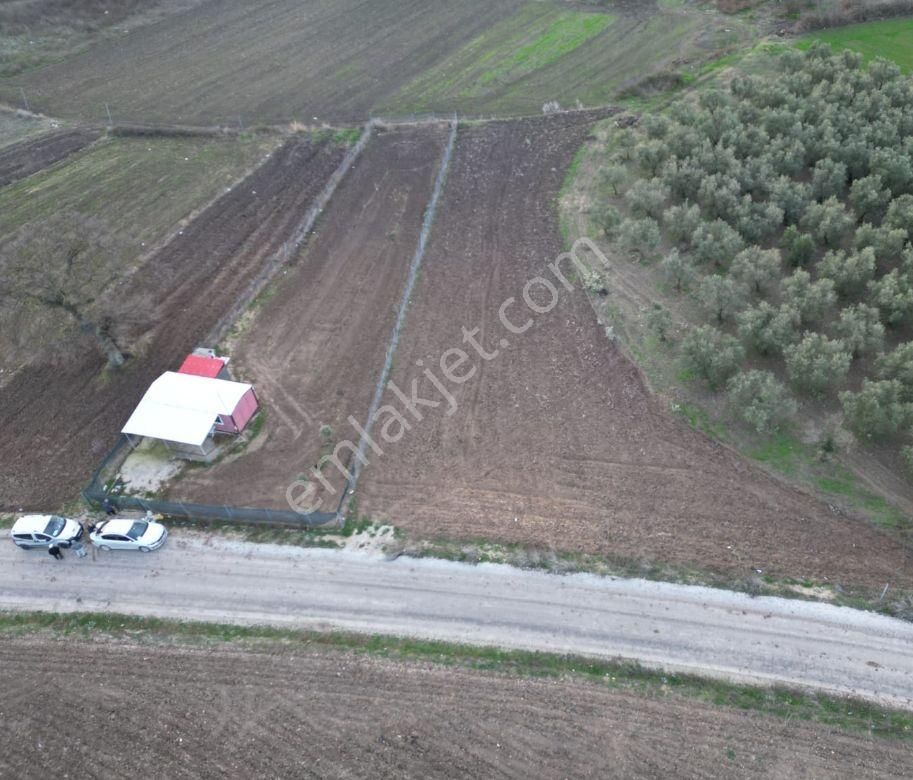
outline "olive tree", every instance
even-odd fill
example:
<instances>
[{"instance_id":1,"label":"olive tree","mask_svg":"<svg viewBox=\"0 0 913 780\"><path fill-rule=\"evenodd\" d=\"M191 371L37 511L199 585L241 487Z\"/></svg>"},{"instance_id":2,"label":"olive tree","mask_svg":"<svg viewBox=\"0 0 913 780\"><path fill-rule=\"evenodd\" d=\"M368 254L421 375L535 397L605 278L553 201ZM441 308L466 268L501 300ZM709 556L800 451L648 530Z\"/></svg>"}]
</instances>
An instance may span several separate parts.
<instances>
[{"instance_id":1,"label":"olive tree","mask_svg":"<svg viewBox=\"0 0 913 780\"><path fill-rule=\"evenodd\" d=\"M689 245L693 235L702 222L699 205L686 203L679 205L675 205L665 210L663 217L663 225L671 242L680 246Z\"/></svg>"},{"instance_id":2,"label":"olive tree","mask_svg":"<svg viewBox=\"0 0 913 780\"><path fill-rule=\"evenodd\" d=\"M809 272L798 268L792 275L783 279L781 285L784 302L797 311L803 322L815 321L820 319L823 315L833 307L836 301L836 293L834 284L832 280L825 278L812 282Z\"/></svg>"},{"instance_id":3,"label":"olive tree","mask_svg":"<svg viewBox=\"0 0 913 780\"><path fill-rule=\"evenodd\" d=\"M846 189L848 178L847 168L845 164L829 159L823 159L817 161L812 172L812 191L815 198L823 200L833 197L842 197Z\"/></svg>"},{"instance_id":4,"label":"olive tree","mask_svg":"<svg viewBox=\"0 0 913 780\"><path fill-rule=\"evenodd\" d=\"M708 275L701 282L697 291L698 300L704 309L720 323L731 317L742 304L745 298L745 290L744 286L728 276Z\"/></svg>"},{"instance_id":5,"label":"olive tree","mask_svg":"<svg viewBox=\"0 0 913 780\"><path fill-rule=\"evenodd\" d=\"M600 184L604 187L610 188L614 196L620 195L620 188L627 179L627 171L624 166L616 164L609 164L602 168L599 175Z\"/></svg>"},{"instance_id":6,"label":"olive tree","mask_svg":"<svg viewBox=\"0 0 913 780\"><path fill-rule=\"evenodd\" d=\"M844 343L854 356L877 352L883 348L885 329L880 319L880 312L874 307L862 303L842 309L839 319L834 326L834 332Z\"/></svg>"},{"instance_id":7,"label":"olive tree","mask_svg":"<svg viewBox=\"0 0 913 780\"><path fill-rule=\"evenodd\" d=\"M741 372L730 378L727 384L727 392L730 402L740 417L760 433L777 429L782 422L796 412L797 407L795 402L781 382L770 371L751 370L746 372Z\"/></svg>"},{"instance_id":8,"label":"olive tree","mask_svg":"<svg viewBox=\"0 0 913 780\"><path fill-rule=\"evenodd\" d=\"M658 140L650 140L639 143L634 150L634 158L638 166L646 173L653 177L657 175L664 162L668 159L670 153L666 144Z\"/></svg>"},{"instance_id":9,"label":"olive tree","mask_svg":"<svg viewBox=\"0 0 913 780\"><path fill-rule=\"evenodd\" d=\"M786 347L794 343L798 337L797 328L800 322L799 314L785 304L777 308L763 300L757 305L738 313L736 319L739 336L745 344L762 355L781 354Z\"/></svg>"},{"instance_id":10,"label":"olive tree","mask_svg":"<svg viewBox=\"0 0 913 780\"><path fill-rule=\"evenodd\" d=\"M834 284L836 291L843 296L855 293L860 293L864 290L866 285L874 276L876 265L875 251L869 246L859 251L848 254L842 250L832 250L827 252L818 264L817 269L820 276L830 279Z\"/></svg>"},{"instance_id":11,"label":"olive tree","mask_svg":"<svg viewBox=\"0 0 913 780\"><path fill-rule=\"evenodd\" d=\"M817 240L830 247L838 245L854 225L855 220L836 197L830 197L822 203L810 203L800 223L803 230L811 233Z\"/></svg>"},{"instance_id":12,"label":"olive tree","mask_svg":"<svg viewBox=\"0 0 913 780\"><path fill-rule=\"evenodd\" d=\"M699 225L692 235L691 242L693 255L698 262L704 264L710 264L720 268L726 267L731 261L744 247L744 243L740 235L724 221L718 219L713 221Z\"/></svg>"},{"instance_id":13,"label":"olive tree","mask_svg":"<svg viewBox=\"0 0 913 780\"><path fill-rule=\"evenodd\" d=\"M852 358L842 341L829 339L820 333L806 332L801 341L785 348L784 355L788 374L793 385L803 391L813 395L821 395L833 387L843 382L848 372Z\"/></svg>"},{"instance_id":14,"label":"olive tree","mask_svg":"<svg viewBox=\"0 0 913 780\"><path fill-rule=\"evenodd\" d=\"M736 339L711 326L701 326L691 330L682 341L682 355L686 366L698 376L706 381L711 388L717 388L723 385L738 369L744 358L744 350Z\"/></svg>"},{"instance_id":15,"label":"olive tree","mask_svg":"<svg viewBox=\"0 0 913 780\"><path fill-rule=\"evenodd\" d=\"M870 222L876 225L880 223L891 200L891 193L883 184L881 177L875 174L855 180L850 188L849 201L859 218Z\"/></svg>"},{"instance_id":16,"label":"olive tree","mask_svg":"<svg viewBox=\"0 0 913 780\"><path fill-rule=\"evenodd\" d=\"M896 268L889 273L884 275L878 279L870 281L867 286L869 301L881 310L883 320L891 326L900 326L913 319L913 288L909 279Z\"/></svg>"},{"instance_id":17,"label":"olive tree","mask_svg":"<svg viewBox=\"0 0 913 780\"><path fill-rule=\"evenodd\" d=\"M814 257L816 252L816 242L810 234L800 232L796 226L791 225L784 231L781 241L781 249L785 260L791 267L802 267L808 265Z\"/></svg>"},{"instance_id":18,"label":"olive tree","mask_svg":"<svg viewBox=\"0 0 913 780\"><path fill-rule=\"evenodd\" d=\"M743 283L758 296L774 286L780 277L782 262L780 252L776 249L764 250L755 245L742 250L734 259L729 271L730 275L737 280Z\"/></svg>"},{"instance_id":19,"label":"olive tree","mask_svg":"<svg viewBox=\"0 0 913 780\"><path fill-rule=\"evenodd\" d=\"M909 236L913 233L913 195L909 194L905 194L899 196L890 203L884 221L884 225L890 228L905 230Z\"/></svg>"},{"instance_id":20,"label":"olive tree","mask_svg":"<svg viewBox=\"0 0 913 780\"><path fill-rule=\"evenodd\" d=\"M901 254L908 237L907 231L901 228L892 228L885 226L876 227L869 223L864 223L856 229L854 244L857 249L871 248L878 263L888 263L897 259Z\"/></svg>"},{"instance_id":21,"label":"olive tree","mask_svg":"<svg viewBox=\"0 0 913 780\"><path fill-rule=\"evenodd\" d=\"M662 216L665 203L669 195L668 188L658 179L641 179L634 183L625 194L625 201L634 216L640 218L649 217L657 220Z\"/></svg>"},{"instance_id":22,"label":"olive tree","mask_svg":"<svg viewBox=\"0 0 913 780\"><path fill-rule=\"evenodd\" d=\"M661 234L657 222L651 218L635 219L623 219L617 230L618 241L631 252L637 254L643 259L649 257L659 246L661 242Z\"/></svg>"},{"instance_id":23,"label":"olive tree","mask_svg":"<svg viewBox=\"0 0 913 780\"><path fill-rule=\"evenodd\" d=\"M883 380L873 381L865 379L859 392L845 391L839 395L847 427L860 438L878 440L897 434L913 422L913 403L904 399L904 388L898 380Z\"/></svg>"},{"instance_id":24,"label":"olive tree","mask_svg":"<svg viewBox=\"0 0 913 780\"><path fill-rule=\"evenodd\" d=\"M688 256L679 252L677 249L674 249L662 259L661 264L663 272L672 283L674 288L677 292L681 292L684 287L688 285L695 275L695 270L693 264Z\"/></svg>"},{"instance_id":25,"label":"olive tree","mask_svg":"<svg viewBox=\"0 0 913 780\"><path fill-rule=\"evenodd\" d=\"M904 387L906 400L913 400L913 340L897 345L893 351L881 355L877 358L875 366L877 376L884 380L899 380Z\"/></svg>"}]
</instances>

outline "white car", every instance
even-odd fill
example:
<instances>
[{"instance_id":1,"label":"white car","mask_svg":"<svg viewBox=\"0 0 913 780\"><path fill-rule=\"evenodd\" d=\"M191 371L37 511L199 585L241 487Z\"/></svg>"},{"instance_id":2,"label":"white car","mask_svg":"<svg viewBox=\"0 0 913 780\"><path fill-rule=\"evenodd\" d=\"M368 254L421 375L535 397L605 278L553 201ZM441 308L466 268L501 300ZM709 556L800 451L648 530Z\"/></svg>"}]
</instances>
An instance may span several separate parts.
<instances>
[{"instance_id":1,"label":"white car","mask_svg":"<svg viewBox=\"0 0 913 780\"><path fill-rule=\"evenodd\" d=\"M145 552L150 552L159 548L165 543L167 536L167 530L163 524L150 520L112 519L101 523L91 532L90 537L93 544L103 551L118 550L131 550Z\"/></svg>"},{"instance_id":2,"label":"white car","mask_svg":"<svg viewBox=\"0 0 913 780\"><path fill-rule=\"evenodd\" d=\"M47 547L53 543L65 547L80 539L83 534L83 526L75 520L55 515L27 515L16 520L10 531L10 536L16 545L25 549Z\"/></svg>"}]
</instances>

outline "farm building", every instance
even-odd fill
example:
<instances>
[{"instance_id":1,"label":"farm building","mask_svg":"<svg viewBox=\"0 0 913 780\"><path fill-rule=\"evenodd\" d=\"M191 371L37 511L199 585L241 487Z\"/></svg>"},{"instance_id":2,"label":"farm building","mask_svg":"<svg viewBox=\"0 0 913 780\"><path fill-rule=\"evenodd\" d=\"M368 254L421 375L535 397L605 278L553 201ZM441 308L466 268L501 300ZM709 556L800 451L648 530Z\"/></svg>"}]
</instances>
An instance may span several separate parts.
<instances>
[{"instance_id":1,"label":"farm building","mask_svg":"<svg viewBox=\"0 0 913 780\"><path fill-rule=\"evenodd\" d=\"M227 367L230 358L206 354L196 351L187 356L178 370L179 373L228 380L230 379Z\"/></svg>"},{"instance_id":2,"label":"farm building","mask_svg":"<svg viewBox=\"0 0 913 780\"><path fill-rule=\"evenodd\" d=\"M206 457L215 451L214 434L239 434L258 410L258 402L252 385L212 377L180 372L166 372L152 383L122 430L129 437L148 437L162 441L177 454L193 458Z\"/></svg>"}]
</instances>

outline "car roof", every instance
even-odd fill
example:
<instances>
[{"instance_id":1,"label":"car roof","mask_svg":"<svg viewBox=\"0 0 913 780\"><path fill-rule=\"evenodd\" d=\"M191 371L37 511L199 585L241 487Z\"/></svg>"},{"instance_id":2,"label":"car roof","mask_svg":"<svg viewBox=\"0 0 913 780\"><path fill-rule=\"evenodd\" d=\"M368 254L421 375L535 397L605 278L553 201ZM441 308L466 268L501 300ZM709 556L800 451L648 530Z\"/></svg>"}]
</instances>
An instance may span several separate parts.
<instances>
[{"instance_id":1,"label":"car roof","mask_svg":"<svg viewBox=\"0 0 913 780\"><path fill-rule=\"evenodd\" d=\"M131 519L127 518L123 519L119 518L106 521L99 529L99 533L112 533L124 535L132 528L135 523L140 522L149 522L142 518Z\"/></svg>"},{"instance_id":2,"label":"car roof","mask_svg":"<svg viewBox=\"0 0 913 780\"><path fill-rule=\"evenodd\" d=\"M16 520L12 528L12 533L28 533L43 532L48 522L52 517L52 515L27 515Z\"/></svg>"}]
</instances>

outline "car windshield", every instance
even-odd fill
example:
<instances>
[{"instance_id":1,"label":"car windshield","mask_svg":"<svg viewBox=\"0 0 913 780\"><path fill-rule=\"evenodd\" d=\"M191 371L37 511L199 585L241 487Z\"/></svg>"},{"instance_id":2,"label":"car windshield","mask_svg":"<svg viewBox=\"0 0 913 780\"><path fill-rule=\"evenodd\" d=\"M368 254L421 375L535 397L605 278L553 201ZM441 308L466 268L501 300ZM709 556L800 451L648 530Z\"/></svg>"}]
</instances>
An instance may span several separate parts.
<instances>
[{"instance_id":1,"label":"car windshield","mask_svg":"<svg viewBox=\"0 0 913 780\"><path fill-rule=\"evenodd\" d=\"M64 518L56 516L52 516L45 527L44 532L47 535L53 537L57 537L64 529L66 522Z\"/></svg>"},{"instance_id":2,"label":"car windshield","mask_svg":"<svg viewBox=\"0 0 913 780\"><path fill-rule=\"evenodd\" d=\"M145 534L148 528L148 523L144 522L135 522L127 533L126 535L133 540L138 540Z\"/></svg>"}]
</instances>

